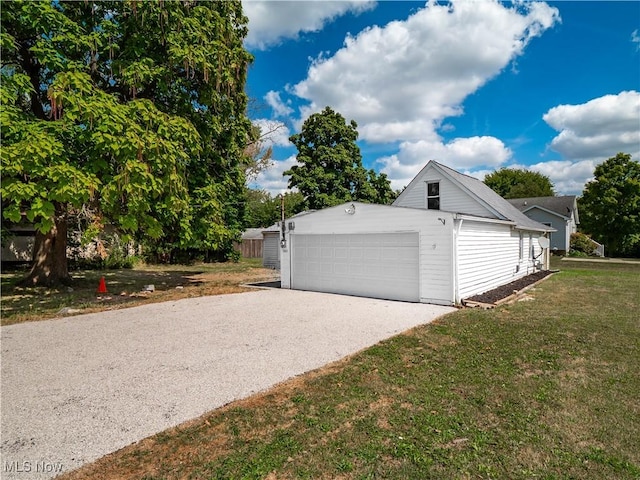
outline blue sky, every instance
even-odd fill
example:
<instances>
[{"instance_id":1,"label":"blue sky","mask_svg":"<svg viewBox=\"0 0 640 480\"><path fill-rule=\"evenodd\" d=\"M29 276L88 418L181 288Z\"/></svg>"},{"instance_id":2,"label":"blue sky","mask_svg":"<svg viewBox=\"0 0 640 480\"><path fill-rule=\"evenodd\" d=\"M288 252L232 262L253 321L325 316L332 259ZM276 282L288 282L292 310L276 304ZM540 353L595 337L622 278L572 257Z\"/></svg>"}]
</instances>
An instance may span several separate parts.
<instances>
[{"instance_id":1,"label":"blue sky","mask_svg":"<svg viewBox=\"0 0 640 480\"><path fill-rule=\"evenodd\" d=\"M357 122L364 166L386 173L396 189L404 187L431 158L478 178L502 166L527 168L549 176L559 194L580 194L595 166L621 150L640 159L640 2L549 2L499 3L487 0L459 0L451 2L357 1L268 1L246 0L242 2L250 22L246 45L256 59L249 72L247 91L256 103L249 115L267 134L265 141L274 147L273 164L250 185L276 193L286 191L288 179L281 174L295 163L296 150L288 141L288 136L299 131L304 119L328 106Z\"/></svg>"}]
</instances>

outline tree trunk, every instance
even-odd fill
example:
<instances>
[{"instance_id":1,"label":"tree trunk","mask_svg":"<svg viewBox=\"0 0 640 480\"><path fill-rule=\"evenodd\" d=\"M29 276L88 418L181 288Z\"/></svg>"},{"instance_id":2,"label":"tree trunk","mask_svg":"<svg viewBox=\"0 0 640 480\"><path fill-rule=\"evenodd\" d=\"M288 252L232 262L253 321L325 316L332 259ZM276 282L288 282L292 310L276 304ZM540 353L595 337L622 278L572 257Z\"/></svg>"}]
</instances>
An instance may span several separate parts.
<instances>
[{"instance_id":1,"label":"tree trunk","mask_svg":"<svg viewBox=\"0 0 640 480\"><path fill-rule=\"evenodd\" d=\"M54 226L46 235L36 230L34 250L34 259L29 275L20 283L25 286L51 286L70 285L72 281L68 271L66 251L67 243L67 222L63 208L57 205Z\"/></svg>"}]
</instances>

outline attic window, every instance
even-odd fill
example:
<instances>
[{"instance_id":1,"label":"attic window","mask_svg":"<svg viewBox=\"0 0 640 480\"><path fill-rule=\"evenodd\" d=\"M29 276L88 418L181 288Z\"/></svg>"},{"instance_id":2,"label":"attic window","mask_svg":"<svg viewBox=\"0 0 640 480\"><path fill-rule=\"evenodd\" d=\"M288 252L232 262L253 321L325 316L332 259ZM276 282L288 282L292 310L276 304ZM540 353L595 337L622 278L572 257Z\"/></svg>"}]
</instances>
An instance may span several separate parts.
<instances>
[{"instance_id":1,"label":"attic window","mask_svg":"<svg viewBox=\"0 0 640 480\"><path fill-rule=\"evenodd\" d=\"M440 208L439 182L427 182L427 209L439 210Z\"/></svg>"}]
</instances>

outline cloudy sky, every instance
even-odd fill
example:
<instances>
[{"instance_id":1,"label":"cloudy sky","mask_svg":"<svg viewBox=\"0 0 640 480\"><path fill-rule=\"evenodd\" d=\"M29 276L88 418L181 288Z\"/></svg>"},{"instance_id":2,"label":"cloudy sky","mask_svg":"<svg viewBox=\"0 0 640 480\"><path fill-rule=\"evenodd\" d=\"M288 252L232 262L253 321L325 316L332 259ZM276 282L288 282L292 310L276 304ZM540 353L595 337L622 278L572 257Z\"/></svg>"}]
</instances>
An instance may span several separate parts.
<instances>
[{"instance_id":1,"label":"cloudy sky","mask_svg":"<svg viewBox=\"0 0 640 480\"><path fill-rule=\"evenodd\" d=\"M640 159L640 2L595 2L499 3L488 0L456 0L451 2L357 1L272 1L242 0L250 23L246 45L256 59L249 72L247 91L255 101L250 116L270 136L274 149L274 165L258 177L252 186L277 193L287 190L287 179L281 173L295 163L296 149L287 141L290 134L297 133L306 117L329 106L357 124L364 166L386 173L395 189L403 188L431 158L481 179L487 173L504 166L529 168L549 176L559 194L580 194L597 164L621 151Z\"/></svg>"}]
</instances>

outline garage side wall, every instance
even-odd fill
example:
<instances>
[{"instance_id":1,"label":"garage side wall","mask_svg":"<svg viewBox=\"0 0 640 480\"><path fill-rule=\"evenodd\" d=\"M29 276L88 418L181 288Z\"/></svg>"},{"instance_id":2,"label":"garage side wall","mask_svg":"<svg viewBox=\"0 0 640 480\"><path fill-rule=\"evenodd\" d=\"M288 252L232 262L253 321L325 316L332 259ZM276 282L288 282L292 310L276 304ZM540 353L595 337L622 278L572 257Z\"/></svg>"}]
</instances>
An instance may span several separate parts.
<instances>
[{"instance_id":1,"label":"garage side wall","mask_svg":"<svg viewBox=\"0 0 640 480\"><path fill-rule=\"evenodd\" d=\"M286 221L287 229L286 233L287 245L281 252L281 288L291 288L291 254L292 236L300 235L355 234L372 234L410 232L417 232L419 239L419 296L422 303L454 304L452 280L453 268L452 248L453 244L453 215L447 212L355 203L355 214L350 214L345 211L350 204L326 209ZM293 230L288 229L290 221L294 221Z\"/></svg>"},{"instance_id":2,"label":"garage side wall","mask_svg":"<svg viewBox=\"0 0 640 480\"><path fill-rule=\"evenodd\" d=\"M533 258L541 254L541 249L537 241L538 233L514 230L508 225L464 220L458 235L458 290L460 299L464 299L490 290L513 281L536 271L536 264L541 258ZM522 233L522 246L520 238Z\"/></svg>"}]
</instances>

